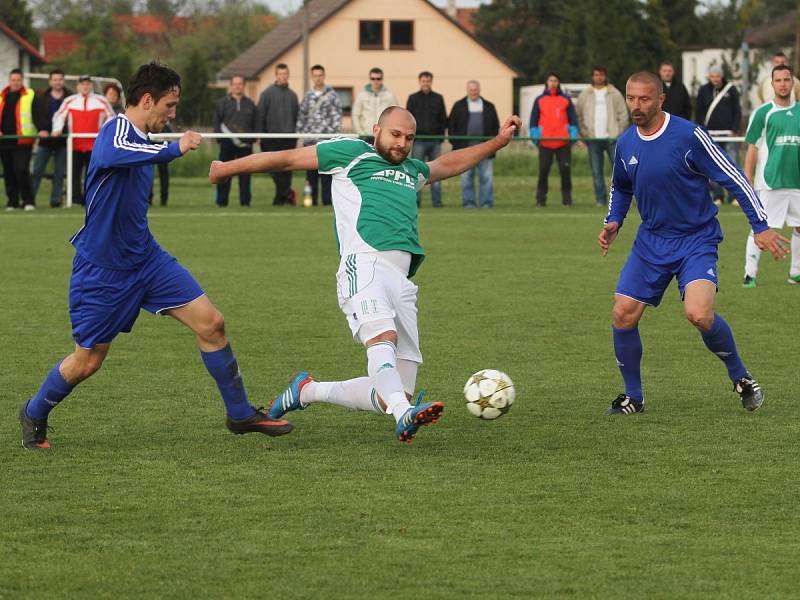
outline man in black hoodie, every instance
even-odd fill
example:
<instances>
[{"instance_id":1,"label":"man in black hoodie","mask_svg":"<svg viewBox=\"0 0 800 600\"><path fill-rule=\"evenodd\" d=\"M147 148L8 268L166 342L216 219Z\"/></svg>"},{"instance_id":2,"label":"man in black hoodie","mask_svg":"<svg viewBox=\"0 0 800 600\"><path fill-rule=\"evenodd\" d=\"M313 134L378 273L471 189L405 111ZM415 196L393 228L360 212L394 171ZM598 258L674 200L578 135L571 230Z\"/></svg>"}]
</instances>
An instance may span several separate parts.
<instances>
[{"instance_id":1,"label":"man in black hoodie","mask_svg":"<svg viewBox=\"0 0 800 600\"><path fill-rule=\"evenodd\" d=\"M433 74L428 71L423 71L417 76L421 90L409 96L406 108L415 117L417 124L417 135L443 136L447 127L447 116L443 96L432 90ZM441 152L442 137L435 139L416 139L412 149L412 157L424 161L431 161L437 159ZM441 182L431 183L432 206L438 208L443 206L441 198ZM417 205L421 206L421 192L417 192Z\"/></svg>"},{"instance_id":2,"label":"man in black hoodie","mask_svg":"<svg viewBox=\"0 0 800 600\"><path fill-rule=\"evenodd\" d=\"M662 81L665 95L665 99L662 106L662 110L669 113L683 118L687 120L691 120L692 112L691 98L687 89L683 83L675 78L675 70L673 64L668 61L663 61L659 68L659 75Z\"/></svg>"},{"instance_id":3,"label":"man in black hoodie","mask_svg":"<svg viewBox=\"0 0 800 600\"><path fill-rule=\"evenodd\" d=\"M48 87L35 95L33 106L33 118L39 137L37 149L35 153L32 180L32 190L34 197L37 195L40 184L50 158L53 158L54 172L50 200L50 207L59 207L61 203L66 167L66 139L64 135L51 137L53 116L61 105L65 97L72 95L72 91L65 87L64 71L55 68L49 74Z\"/></svg>"}]
</instances>

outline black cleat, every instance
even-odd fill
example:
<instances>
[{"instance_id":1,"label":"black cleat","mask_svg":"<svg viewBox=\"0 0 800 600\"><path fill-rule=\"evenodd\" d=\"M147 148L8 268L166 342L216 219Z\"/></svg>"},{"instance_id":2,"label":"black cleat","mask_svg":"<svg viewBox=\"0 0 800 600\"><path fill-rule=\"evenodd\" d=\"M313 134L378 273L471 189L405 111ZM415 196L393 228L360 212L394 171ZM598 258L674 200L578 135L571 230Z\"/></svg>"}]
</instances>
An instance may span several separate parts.
<instances>
[{"instance_id":1,"label":"black cleat","mask_svg":"<svg viewBox=\"0 0 800 600\"><path fill-rule=\"evenodd\" d=\"M637 402L625 394L620 394L612 403L611 407L605 412L605 416L620 415L627 415L644 412L644 402L642 401Z\"/></svg>"},{"instance_id":2,"label":"black cleat","mask_svg":"<svg viewBox=\"0 0 800 600\"><path fill-rule=\"evenodd\" d=\"M753 412L762 406L764 397L760 384L748 373L734 383L734 391L740 395L742 406L747 410Z\"/></svg>"},{"instance_id":3,"label":"black cleat","mask_svg":"<svg viewBox=\"0 0 800 600\"><path fill-rule=\"evenodd\" d=\"M19 419L22 431L22 444L23 448L32 450L49 449L50 445L47 436L47 420L35 420L27 415L26 410L28 402L25 402L21 407L19 413Z\"/></svg>"},{"instance_id":4,"label":"black cleat","mask_svg":"<svg viewBox=\"0 0 800 600\"><path fill-rule=\"evenodd\" d=\"M226 426L228 430L235 434L239 435L253 432L262 433L274 437L284 435L290 433L293 429L292 424L284 420L273 420L269 418L266 412L263 408L258 408L255 415L242 420L236 420L226 417Z\"/></svg>"}]
</instances>

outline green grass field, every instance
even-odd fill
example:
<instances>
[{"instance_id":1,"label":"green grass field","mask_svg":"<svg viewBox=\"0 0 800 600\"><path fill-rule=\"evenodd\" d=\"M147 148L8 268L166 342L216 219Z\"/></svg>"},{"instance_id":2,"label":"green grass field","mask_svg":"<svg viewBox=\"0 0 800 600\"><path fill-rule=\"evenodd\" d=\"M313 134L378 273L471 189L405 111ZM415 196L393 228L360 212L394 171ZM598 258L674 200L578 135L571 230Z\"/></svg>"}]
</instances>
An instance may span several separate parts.
<instances>
[{"instance_id":1,"label":"green grass field","mask_svg":"<svg viewBox=\"0 0 800 600\"><path fill-rule=\"evenodd\" d=\"M447 406L443 419L407 446L394 441L392 418L318 405L290 416L297 429L287 437L231 436L223 427L223 405L199 358L191 333L171 319L142 314L132 334L118 337L103 368L50 415L52 451L34 454L20 449L17 412L55 362L72 348L66 295L73 251L66 241L83 221L79 209L0 215L1 330L4 361L0 383L0 598L225 597L304 598L618 598L797 597L800 559L798 496L797 306L800 290L785 283L788 266L763 258L757 290L740 288L746 220L739 210L725 206L720 217L728 239L721 245L719 310L733 326L744 360L766 389L765 407L752 415L742 409L723 368L684 318L675 286L642 323L647 413L628 418L606 419L602 413L622 388L611 347L610 316L614 285L636 228L633 216L605 260L594 243L603 215L593 205L588 178L576 178L576 207L564 210L552 190L548 209L533 209L533 177L497 177L497 207L492 211L459 209L458 183L446 182L444 210L423 209L419 222L428 257L417 277L424 362L418 384ZM364 351L354 344L336 302L334 277L337 261L329 209L272 209L269 178L257 176L253 209L213 207L213 190L201 179L175 179L170 206L151 210L151 227L159 241L191 270L226 316L227 328L254 404L268 404L295 369L310 369L319 380L349 378L366 372ZM463 407L461 388L470 374L487 366L508 372L517 385L517 401L509 414L496 422L477 421Z\"/></svg>"}]
</instances>

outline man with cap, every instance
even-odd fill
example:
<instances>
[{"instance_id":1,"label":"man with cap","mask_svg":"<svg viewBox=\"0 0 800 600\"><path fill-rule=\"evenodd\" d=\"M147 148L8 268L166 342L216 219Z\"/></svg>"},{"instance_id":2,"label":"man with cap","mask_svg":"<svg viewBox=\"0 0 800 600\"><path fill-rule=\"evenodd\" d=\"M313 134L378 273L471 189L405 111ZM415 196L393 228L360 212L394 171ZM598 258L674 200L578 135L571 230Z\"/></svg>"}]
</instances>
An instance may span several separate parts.
<instances>
[{"instance_id":1,"label":"man with cap","mask_svg":"<svg viewBox=\"0 0 800 600\"><path fill-rule=\"evenodd\" d=\"M52 136L59 136L68 131L74 133L92 133L97 134L104 123L115 116L114 110L106 99L102 95L95 93L92 80L89 75L81 75L79 80L77 93L67 97L53 117ZM73 140L72 153L72 198L75 203L84 204L82 178L88 165L94 143L94 138L77 138Z\"/></svg>"}]
</instances>

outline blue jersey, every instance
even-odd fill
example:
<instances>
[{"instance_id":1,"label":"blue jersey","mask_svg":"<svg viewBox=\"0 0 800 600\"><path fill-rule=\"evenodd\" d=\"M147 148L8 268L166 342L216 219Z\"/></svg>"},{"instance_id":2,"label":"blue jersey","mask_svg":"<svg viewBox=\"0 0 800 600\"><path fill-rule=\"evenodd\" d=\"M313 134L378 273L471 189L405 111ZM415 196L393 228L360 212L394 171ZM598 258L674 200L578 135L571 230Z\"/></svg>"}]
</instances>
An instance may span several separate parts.
<instances>
[{"instance_id":1,"label":"blue jersey","mask_svg":"<svg viewBox=\"0 0 800 600\"><path fill-rule=\"evenodd\" d=\"M88 262L105 268L125 270L139 267L158 247L149 229L147 220L148 200L153 180L152 164L171 161L181 155L179 144L175 142L169 144L152 142L147 135L137 129L125 115L119 115L105 124L98 135L91 156L86 183L86 213L84 225L71 239L77 253Z\"/></svg>"},{"instance_id":2,"label":"blue jersey","mask_svg":"<svg viewBox=\"0 0 800 600\"><path fill-rule=\"evenodd\" d=\"M631 126L617 141L607 222L617 222L621 227L634 195L642 221L642 228L658 236L668 238L681 237L706 230L716 218L718 210L711 200L708 183L710 179L723 186L736 198L756 233L768 229L766 213L756 194L741 170L711 138L705 128L665 112L666 118L664 124L657 132L649 136L642 135L636 126Z\"/></svg>"}]
</instances>

